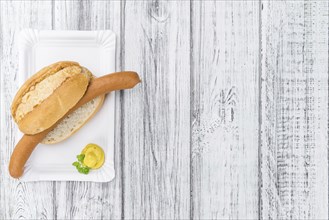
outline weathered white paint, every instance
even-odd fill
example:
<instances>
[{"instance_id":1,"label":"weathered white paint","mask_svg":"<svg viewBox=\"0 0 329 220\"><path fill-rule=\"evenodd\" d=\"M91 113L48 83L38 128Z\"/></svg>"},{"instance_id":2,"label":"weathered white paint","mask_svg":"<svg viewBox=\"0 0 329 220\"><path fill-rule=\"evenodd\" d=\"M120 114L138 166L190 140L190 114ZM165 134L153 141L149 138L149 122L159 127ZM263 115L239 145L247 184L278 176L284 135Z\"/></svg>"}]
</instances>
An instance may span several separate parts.
<instances>
[{"instance_id":1,"label":"weathered white paint","mask_svg":"<svg viewBox=\"0 0 329 220\"><path fill-rule=\"evenodd\" d=\"M262 178L261 199L261 217L276 219L328 219L328 213L328 1L284 2L264 1L262 15L262 104L261 145L262 161L261 172Z\"/></svg>"},{"instance_id":2,"label":"weathered white paint","mask_svg":"<svg viewBox=\"0 0 329 220\"><path fill-rule=\"evenodd\" d=\"M128 219L188 219L190 215L190 81L190 13L189 1L173 1L167 2L159 1L127 1L124 7L125 18L124 29L124 68L135 70L140 73L143 83L133 90L124 92L122 114L124 162L123 166L124 180L124 217Z\"/></svg>"},{"instance_id":3,"label":"weathered white paint","mask_svg":"<svg viewBox=\"0 0 329 220\"><path fill-rule=\"evenodd\" d=\"M254 219L258 218L258 102L259 52L259 26L258 2L252 2L235 1L231 2L217 1L194 1L192 9L193 14L192 19L193 36L192 52L192 95L193 110L192 173L193 219Z\"/></svg>"},{"instance_id":4,"label":"weathered white paint","mask_svg":"<svg viewBox=\"0 0 329 220\"><path fill-rule=\"evenodd\" d=\"M214 218L250 219L261 218L313 219L328 218L328 1L319 1L163 1L68 1L22 1L0 1L0 120L1 124L0 145L0 219L20 218L35 219L60 219L69 218L82 219L159 218L163 219ZM142 77L143 83L133 90L117 93L115 159L117 176L112 183L49 182L21 183L10 178L7 171L9 159L16 139L14 132L15 125L11 119L9 109L13 97L17 89L17 42L15 36L21 28L52 29L78 29L82 30L111 29L118 34L117 53L117 70L137 70Z\"/></svg>"}]
</instances>

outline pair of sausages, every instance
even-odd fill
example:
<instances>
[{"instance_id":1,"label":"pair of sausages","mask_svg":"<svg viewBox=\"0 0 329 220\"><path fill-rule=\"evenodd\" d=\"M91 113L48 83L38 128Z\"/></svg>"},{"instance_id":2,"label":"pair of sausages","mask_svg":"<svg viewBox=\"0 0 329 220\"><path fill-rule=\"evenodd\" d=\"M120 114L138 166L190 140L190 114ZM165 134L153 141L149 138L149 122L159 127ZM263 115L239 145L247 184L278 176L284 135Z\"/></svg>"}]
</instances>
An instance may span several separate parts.
<instances>
[{"instance_id":1,"label":"pair of sausages","mask_svg":"<svg viewBox=\"0 0 329 220\"><path fill-rule=\"evenodd\" d=\"M12 154L10 159L9 170L10 175L14 178L18 178L23 175L25 165L30 156L35 148L58 123L69 114L76 110L78 108L100 95L108 93L112 91L119 90L128 89L132 88L136 85L141 81L137 73L135 72L125 71L127 72L119 72L106 75L92 80L89 85L85 94L73 108L63 117L52 126L48 129L40 133L33 135L24 135L21 139L17 144Z\"/></svg>"}]
</instances>

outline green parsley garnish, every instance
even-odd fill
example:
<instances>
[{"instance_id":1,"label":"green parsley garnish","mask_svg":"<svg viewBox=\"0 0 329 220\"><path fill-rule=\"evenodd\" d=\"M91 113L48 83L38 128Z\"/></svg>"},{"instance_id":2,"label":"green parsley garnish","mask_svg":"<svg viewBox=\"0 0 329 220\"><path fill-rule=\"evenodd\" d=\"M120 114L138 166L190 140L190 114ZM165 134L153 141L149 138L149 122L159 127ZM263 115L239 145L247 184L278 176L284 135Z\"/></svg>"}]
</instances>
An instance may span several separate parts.
<instances>
[{"instance_id":1,"label":"green parsley garnish","mask_svg":"<svg viewBox=\"0 0 329 220\"><path fill-rule=\"evenodd\" d=\"M73 162L72 165L75 166L79 173L86 174L88 174L90 170L91 169L83 164L83 159L84 161L85 155L83 154L79 154L81 155L77 155L77 159L78 161Z\"/></svg>"},{"instance_id":2,"label":"green parsley garnish","mask_svg":"<svg viewBox=\"0 0 329 220\"><path fill-rule=\"evenodd\" d=\"M85 155L83 154L78 155L76 156L78 160L78 161L82 163L85 157Z\"/></svg>"}]
</instances>

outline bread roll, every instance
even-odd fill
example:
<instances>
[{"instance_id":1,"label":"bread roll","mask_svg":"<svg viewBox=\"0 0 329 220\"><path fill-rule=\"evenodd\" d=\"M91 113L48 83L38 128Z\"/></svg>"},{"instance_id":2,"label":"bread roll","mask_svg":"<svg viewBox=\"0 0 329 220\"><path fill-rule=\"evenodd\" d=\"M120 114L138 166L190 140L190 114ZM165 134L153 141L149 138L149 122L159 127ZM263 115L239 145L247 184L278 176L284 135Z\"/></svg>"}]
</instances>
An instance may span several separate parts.
<instances>
[{"instance_id":1,"label":"bread roll","mask_svg":"<svg viewBox=\"0 0 329 220\"><path fill-rule=\"evenodd\" d=\"M17 93L13 101L11 108L12 115L19 128L23 133L31 135L44 131L53 125L67 113L82 97L87 89L91 75L88 71L75 62L64 61L56 63L44 68L27 80Z\"/></svg>"},{"instance_id":2,"label":"bread roll","mask_svg":"<svg viewBox=\"0 0 329 220\"><path fill-rule=\"evenodd\" d=\"M102 95L97 97L80 107L76 110L67 116L50 132L47 135L41 142L41 143L46 144L55 144L60 142L68 138L78 131L85 124L97 113L102 106L104 101L105 95Z\"/></svg>"}]
</instances>

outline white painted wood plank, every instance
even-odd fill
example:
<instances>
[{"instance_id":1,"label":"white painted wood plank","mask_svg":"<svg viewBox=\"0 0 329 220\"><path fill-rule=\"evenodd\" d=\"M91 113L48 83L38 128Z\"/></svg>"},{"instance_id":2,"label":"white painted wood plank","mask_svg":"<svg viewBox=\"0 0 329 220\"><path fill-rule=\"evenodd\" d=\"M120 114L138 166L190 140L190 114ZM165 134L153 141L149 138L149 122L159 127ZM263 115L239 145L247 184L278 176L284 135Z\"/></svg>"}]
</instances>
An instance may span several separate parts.
<instances>
[{"instance_id":1,"label":"white painted wood plank","mask_svg":"<svg viewBox=\"0 0 329 220\"><path fill-rule=\"evenodd\" d=\"M193 112L192 117L193 121L192 158L192 196L193 202L192 219L258 219L258 127L259 83L259 7L258 1L193 1L192 10L192 77L192 104Z\"/></svg>"},{"instance_id":2,"label":"white painted wood plank","mask_svg":"<svg viewBox=\"0 0 329 220\"><path fill-rule=\"evenodd\" d=\"M121 151L120 102L120 94L118 91L116 99L117 103L116 108L115 161L116 177L112 182L108 183L72 182L60 182L56 183L56 194L54 200L56 205L55 210L57 218L62 219L74 218L75 219L121 219L121 207ZM121 69L120 62L121 53L120 46L120 30L121 2L93 1L71 1L56 1L54 5L54 29L59 30L97 30L112 29L117 35L117 70Z\"/></svg>"},{"instance_id":3,"label":"white painted wood plank","mask_svg":"<svg viewBox=\"0 0 329 220\"><path fill-rule=\"evenodd\" d=\"M13 149L16 138L14 130L16 126L11 117L10 112L10 106L13 98L18 88L17 81L18 57L17 42L17 35L22 28L30 28L51 29L51 2L21 2L1 1L0 4L0 58L1 106L0 116L1 120L0 155L0 219L16 219L20 218L33 219L53 219L53 183L50 182L46 183L42 182L34 183L21 183L13 179L9 176L8 169L9 159Z\"/></svg>"},{"instance_id":4,"label":"white painted wood plank","mask_svg":"<svg viewBox=\"0 0 329 220\"><path fill-rule=\"evenodd\" d=\"M262 22L262 89L261 149L262 158L261 173L262 177L261 200L261 217L265 219L328 219L328 213L328 1L279 1L263 1Z\"/></svg>"},{"instance_id":5,"label":"white painted wood plank","mask_svg":"<svg viewBox=\"0 0 329 220\"><path fill-rule=\"evenodd\" d=\"M124 172L124 218L129 219L188 219L190 215L190 86L190 60L189 56L190 46L190 6L188 1L127 1L124 6L125 17L124 30L124 69L137 71L142 79L142 83L132 90L124 91L123 95L122 124L123 128Z\"/></svg>"}]
</instances>

